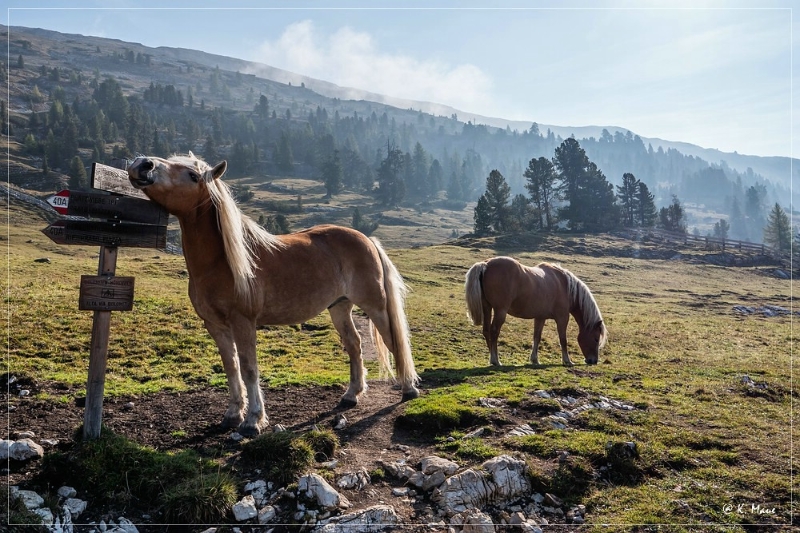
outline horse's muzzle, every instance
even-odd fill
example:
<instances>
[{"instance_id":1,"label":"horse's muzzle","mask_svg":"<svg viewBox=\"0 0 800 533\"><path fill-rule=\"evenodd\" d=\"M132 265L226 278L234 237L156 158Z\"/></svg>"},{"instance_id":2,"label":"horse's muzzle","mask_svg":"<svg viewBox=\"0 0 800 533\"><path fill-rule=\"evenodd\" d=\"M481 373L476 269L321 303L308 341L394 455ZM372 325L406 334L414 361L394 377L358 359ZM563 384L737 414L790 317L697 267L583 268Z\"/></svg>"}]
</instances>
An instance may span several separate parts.
<instances>
[{"instance_id":1,"label":"horse's muzzle","mask_svg":"<svg viewBox=\"0 0 800 533\"><path fill-rule=\"evenodd\" d=\"M153 184L152 171L156 165L150 159L144 158L137 158L128 168L129 179L132 185L136 188L143 188Z\"/></svg>"}]
</instances>

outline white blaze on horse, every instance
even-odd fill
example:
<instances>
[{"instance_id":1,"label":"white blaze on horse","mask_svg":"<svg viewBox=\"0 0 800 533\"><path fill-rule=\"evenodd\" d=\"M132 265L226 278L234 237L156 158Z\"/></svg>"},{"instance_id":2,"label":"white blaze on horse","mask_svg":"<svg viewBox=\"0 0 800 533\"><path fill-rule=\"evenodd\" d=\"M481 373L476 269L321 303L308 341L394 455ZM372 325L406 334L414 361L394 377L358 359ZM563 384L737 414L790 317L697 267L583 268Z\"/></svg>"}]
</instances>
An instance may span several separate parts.
<instances>
[{"instance_id":1,"label":"white blaze on horse","mask_svg":"<svg viewBox=\"0 0 800 533\"><path fill-rule=\"evenodd\" d=\"M404 401L420 395L416 385L419 379L414 367L404 306L406 287L400 275L376 239L371 239L352 229L330 225L322 225L288 235L272 235L240 211L221 178L227 167L225 160L213 167L190 153L186 156L174 156L170 158L138 157L127 168L132 185L177 217L181 227L183 251L189 275L189 296L194 307L218 347L228 381L229 403L223 419L223 427L236 427L242 435L256 435L268 425L259 380L256 352L256 330L258 325L286 325L303 323L327 309L350 359L350 384L339 404L344 407L356 406L360 394L367 388L361 350L361 339L350 314L355 304L369 316L382 372L392 373L389 352L393 353L396 375Z\"/></svg>"},{"instance_id":2,"label":"white blaze on horse","mask_svg":"<svg viewBox=\"0 0 800 533\"><path fill-rule=\"evenodd\" d=\"M500 330L508 315L525 319L534 319L533 345L530 360L532 364L539 365L538 348L546 319L555 319L562 352L562 363L567 366L573 365L568 353L566 336L569 316L573 316L579 327L578 342L587 364L597 364L600 349L606 344L607 331L597 304L589 288L573 274L560 266L548 263L541 263L534 267L528 267L509 257L497 257L476 263L467 271L465 288L468 316L475 325L482 325L484 337L490 352L490 364L500 365L497 344Z\"/></svg>"}]
</instances>

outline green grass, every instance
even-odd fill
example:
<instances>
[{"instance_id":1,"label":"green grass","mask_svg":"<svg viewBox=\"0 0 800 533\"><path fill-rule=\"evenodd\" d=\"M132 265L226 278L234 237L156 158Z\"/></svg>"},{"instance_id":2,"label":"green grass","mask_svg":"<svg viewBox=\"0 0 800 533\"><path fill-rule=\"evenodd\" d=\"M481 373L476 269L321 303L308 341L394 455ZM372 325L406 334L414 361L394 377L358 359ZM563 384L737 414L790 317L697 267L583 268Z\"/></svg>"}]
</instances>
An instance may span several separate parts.
<instances>
[{"instance_id":1,"label":"green grass","mask_svg":"<svg viewBox=\"0 0 800 533\"><path fill-rule=\"evenodd\" d=\"M172 453L159 451L139 444L102 427L99 439L79 442L68 452L56 452L46 455L41 473L42 483L69 483L96 503L131 502L144 507L164 507L169 520L182 521L200 519L206 523L223 519L236 501L236 485L232 476L215 461L202 457L192 449ZM79 428L75 438L79 440Z\"/></svg>"},{"instance_id":2,"label":"green grass","mask_svg":"<svg viewBox=\"0 0 800 533\"><path fill-rule=\"evenodd\" d=\"M503 411L481 407L480 397L500 398L524 415L537 430L536 437L517 440L491 434L482 445L462 442L448 450L463 464L478 462L492 449L525 455L542 485L554 489L574 483L581 488L574 501L587 505L591 523L625 524L670 523L697 530L704 521L725 525L732 531L745 531L741 523L788 523L791 515L790 441L792 390L790 367L791 347L796 338L790 317L739 316L732 311L734 304L790 306L791 282L764 275L768 269L718 267L683 261L644 260L619 256L616 251L645 245L613 238L569 235L482 239L463 246L440 245L417 249L389 249L389 254L411 287L406 305L423 396L404 404L400 421L432 441L501 421ZM84 393L92 314L76 310L80 274L93 274L97 267L97 248L56 246L38 231L47 224L28 213L11 210L8 305L10 311L8 363L14 375L67 384L66 398ZM106 394L110 396L226 385L217 350L188 302L184 259L149 250L121 249L116 273L137 276L134 311L112 315ZM491 368L480 328L467 323L463 298L464 274L472 263L499 254L512 255L531 265L546 259L563 264L591 287L609 329L609 342L596 367L584 366L576 342L577 328L571 320L568 333L570 355L578 364L572 371L561 366L557 335L552 320L545 325L538 369L528 366L533 322L510 318L500 334L501 367ZM265 386L348 383L348 361L326 314L312 320L313 328L271 327L258 332L258 357ZM572 421L570 431L553 431L536 423L560 406L532 395L538 389L595 397L602 395L636 406L633 411L587 411ZM607 442L636 442L635 474L624 480L591 477L607 462ZM775 507L775 516L725 512L728 503ZM742 383L743 374L767 386L757 390ZM559 468L557 451L568 451L572 460ZM592 256L573 254L573 243L592 251ZM52 264L33 263L35 257L50 256ZM66 401L53 392L46 401Z\"/></svg>"}]
</instances>

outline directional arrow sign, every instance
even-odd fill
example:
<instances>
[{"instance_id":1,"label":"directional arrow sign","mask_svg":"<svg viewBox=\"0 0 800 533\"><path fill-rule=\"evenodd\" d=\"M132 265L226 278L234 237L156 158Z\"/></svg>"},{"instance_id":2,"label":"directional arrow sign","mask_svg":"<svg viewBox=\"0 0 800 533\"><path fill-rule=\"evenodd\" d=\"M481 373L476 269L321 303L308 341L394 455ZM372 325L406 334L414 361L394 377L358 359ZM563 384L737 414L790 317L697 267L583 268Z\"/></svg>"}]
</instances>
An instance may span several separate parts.
<instances>
[{"instance_id":1,"label":"directional arrow sign","mask_svg":"<svg viewBox=\"0 0 800 533\"><path fill-rule=\"evenodd\" d=\"M160 226L144 224L82 220L58 220L41 231L57 244L80 245L95 245L113 247L123 246L128 247L153 248L164 250L166 246L166 226Z\"/></svg>"},{"instance_id":2,"label":"directional arrow sign","mask_svg":"<svg viewBox=\"0 0 800 533\"><path fill-rule=\"evenodd\" d=\"M48 198L47 201L56 211L63 215L68 215L68 209L70 194L70 190L63 190L55 195Z\"/></svg>"},{"instance_id":3,"label":"directional arrow sign","mask_svg":"<svg viewBox=\"0 0 800 533\"><path fill-rule=\"evenodd\" d=\"M167 225L169 215L167 211L152 201L106 193L101 191L62 190L46 200L59 214L89 218L115 219L148 224Z\"/></svg>"}]
</instances>

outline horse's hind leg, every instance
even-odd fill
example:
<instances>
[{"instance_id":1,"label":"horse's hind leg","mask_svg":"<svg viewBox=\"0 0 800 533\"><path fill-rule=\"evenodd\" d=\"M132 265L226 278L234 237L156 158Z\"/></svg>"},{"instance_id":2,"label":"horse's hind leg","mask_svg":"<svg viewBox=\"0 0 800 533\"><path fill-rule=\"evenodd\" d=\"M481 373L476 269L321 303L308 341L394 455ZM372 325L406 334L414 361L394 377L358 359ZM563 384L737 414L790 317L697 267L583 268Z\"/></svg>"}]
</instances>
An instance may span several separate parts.
<instances>
[{"instance_id":1,"label":"horse's hind leg","mask_svg":"<svg viewBox=\"0 0 800 533\"><path fill-rule=\"evenodd\" d=\"M340 336L343 345L350 358L350 385L340 401L340 407L352 407L358 404L358 395L367 388L365 377L366 372L363 364L361 344L361 339L354 324L351 312L354 305L349 301L343 301L328 309L334 326Z\"/></svg>"},{"instance_id":2,"label":"horse's hind leg","mask_svg":"<svg viewBox=\"0 0 800 533\"><path fill-rule=\"evenodd\" d=\"M243 393L244 386L241 376L238 357L231 332L228 328L217 326L206 321L205 326L217 345L222 360L228 383L229 397L228 407L226 411L221 425L226 428L236 428L244 419L244 413L245 405Z\"/></svg>"},{"instance_id":3,"label":"horse's hind leg","mask_svg":"<svg viewBox=\"0 0 800 533\"><path fill-rule=\"evenodd\" d=\"M538 349L541 339L543 328L546 321L545 319L536 318L534 321L534 328L532 350L530 357L531 365L539 365L538 354Z\"/></svg>"},{"instance_id":4,"label":"horse's hind leg","mask_svg":"<svg viewBox=\"0 0 800 533\"><path fill-rule=\"evenodd\" d=\"M498 350L498 342L500 331L505 321L507 314L505 310L500 310L496 309L490 327L490 364L494 366L500 366Z\"/></svg>"}]
</instances>

